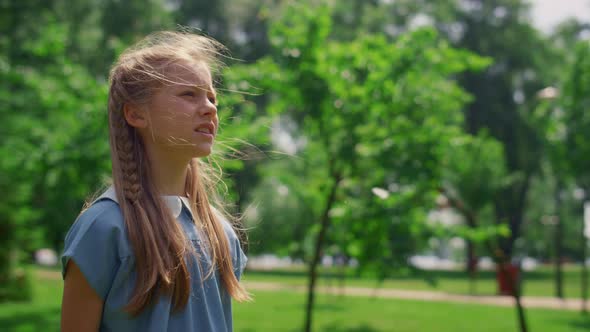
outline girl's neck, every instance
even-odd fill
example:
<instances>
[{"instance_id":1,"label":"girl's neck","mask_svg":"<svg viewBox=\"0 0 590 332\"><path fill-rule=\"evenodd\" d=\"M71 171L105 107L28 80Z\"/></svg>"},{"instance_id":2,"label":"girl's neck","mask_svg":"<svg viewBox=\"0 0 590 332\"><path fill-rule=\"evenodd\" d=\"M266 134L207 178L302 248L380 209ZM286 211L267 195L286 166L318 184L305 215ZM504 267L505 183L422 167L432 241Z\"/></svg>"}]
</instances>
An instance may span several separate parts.
<instances>
[{"instance_id":1,"label":"girl's neck","mask_svg":"<svg viewBox=\"0 0 590 332\"><path fill-rule=\"evenodd\" d=\"M186 195L185 188L187 169L190 159L182 158L166 150L147 146L147 152L150 163L151 173L150 175L157 189L161 195L184 196Z\"/></svg>"}]
</instances>

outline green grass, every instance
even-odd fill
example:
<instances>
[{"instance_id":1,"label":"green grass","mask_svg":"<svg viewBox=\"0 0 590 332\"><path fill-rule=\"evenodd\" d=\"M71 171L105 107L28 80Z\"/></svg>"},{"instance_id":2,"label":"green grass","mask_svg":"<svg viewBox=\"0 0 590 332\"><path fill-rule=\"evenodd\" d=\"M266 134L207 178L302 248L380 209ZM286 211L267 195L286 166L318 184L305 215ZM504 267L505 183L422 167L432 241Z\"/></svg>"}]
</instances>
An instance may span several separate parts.
<instances>
[{"instance_id":1,"label":"green grass","mask_svg":"<svg viewBox=\"0 0 590 332\"><path fill-rule=\"evenodd\" d=\"M484 332L499 331L506 332L517 331L514 308L478 305L370 298L366 297L344 297L325 295L318 295L314 317L315 331L338 331L357 332L388 331L411 332L433 331L440 332ZM234 317L235 331L242 332L267 331L301 331L305 298L304 293L288 292L267 292L259 291L254 293L256 302L243 304L234 304ZM37 331L59 331L62 282L56 272L52 278L40 277L37 270L34 291L34 301L30 303L8 303L0 304L0 331L20 332ZM537 309L527 309L527 316L531 332L580 332L590 330L590 318L581 316L578 312ZM283 282L296 277L275 277L268 281Z\"/></svg>"},{"instance_id":2,"label":"green grass","mask_svg":"<svg viewBox=\"0 0 590 332\"><path fill-rule=\"evenodd\" d=\"M15 332L59 331L60 319L60 310L63 286L61 279L40 279L33 274L35 282L33 282L33 293L34 295L32 303L4 303L0 304L0 331Z\"/></svg>"},{"instance_id":3,"label":"green grass","mask_svg":"<svg viewBox=\"0 0 590 332\"><path fill-rule=\"evenodd\" d=\"M376 287L434 291L438 291L459 294L470 294L470 285L465 273L461 271L424 271L416 275L399 275L385 280L382 284L378 284L370 275L355 277L351 271L347 271L347 278L344 285L359 287ZM533 271L525 272L523 286L523 296L544 296L551 297L555 295L555 290L553 278L553 270L547 266ZM292 285L307 285L306 271L302 269L282 269L284 270L261 271L246 271L245 280L254 281L275 281L280 277L280 281ZM563 285L566 298L579 298L581 293L580 268L570 266L565 269ZM494 271L483 271L478 274L478 279L476 283L476 295L492 295L496 294L497 289ZM337 287L340 283L334 271L324 270L319 280L319 285Z\"/></svg>"},{"instance_id":4,"label":"green grass","mask_svg":"<svg viewBox=\"0 0 590 332\"><path fill-rule=\"evenodd\" d=\"M316 331L358 331L435 332L506 332L517 331L515 312L513 308L478 305L386 299L319 295L314 318L314 327ZM301 331L305 295L288 292L256 292L254 303L238 304L234 306L234 323L237 331L249 332L260 331ZM590 319L576 312L529 309L527 313L530 332L581 332L590 330Z\"/></svg>"}]
</instances>

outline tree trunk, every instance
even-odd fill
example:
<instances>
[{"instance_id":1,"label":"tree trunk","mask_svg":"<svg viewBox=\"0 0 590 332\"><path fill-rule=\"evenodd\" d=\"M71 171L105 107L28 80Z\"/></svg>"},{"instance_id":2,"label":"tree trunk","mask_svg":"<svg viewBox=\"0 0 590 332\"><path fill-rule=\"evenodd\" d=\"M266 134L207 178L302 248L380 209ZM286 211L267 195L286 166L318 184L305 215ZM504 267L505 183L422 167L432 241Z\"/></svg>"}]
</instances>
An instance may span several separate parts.
<instances>
[{"instance_id":1,"label":"tree trunk","mask_svg":"<svg viewBox=\"0 0 590 332\"><path fill-rule=\"evenodd\" d=\"M507 268L511 263L509 257L499 248L495 248L491 241L486 241L486 245L490 251L494 254L494 260L497 265L502 276L511 286L512 291L512 295L515 301L517 312L519 327L521 332L527 332L528 330L525 314L524 307L522 306L521 297L520 281L519 278L514 278L510 272ZM519 276L522 272L519 265Z\"/></svg>"},{"instance_id":2,"label":"tree trunk","mask_svg":"<svg viewBox=\"0 0 590 332\"><path fill-rule=\"evenodd\" d=\"M588 311L587 301L588 297L588 270L586 262L587 258L587 239L583 236L582 262L581 285L582 307L582 311L585 315Z\"/></svg>"},{"instance_id":3,"label":"tree trunk","mask_svg":"<svg viewBox=\"0 0 590 332\"><path fill-rule=\"evenodd\" d=\"M507 221L511 232L509 237L499 239L499 245L509 261L511 259L514 248L514 244L521 235L521 230L520 228L522 223L528 190L533 173L532 170L527 170L523 181L520 186L508 189L495 201L496 219L497 223L503 223Z\"/></svg>"},{"instance_id":4,"label":"tree trunk","mask_svg":"<svg viewBox=\"0 0 590 332\"><path fill-rule=\"evenodd\" d=\"M500 271L512 287L513 293L512 295L515 300L518 318L520 331L523 332L527 332L528 329L525 316L524 307L522 306L521 299L520 283L518 279L513 278L512 274L505 267L510 265L510 262L506 260L506 256L502 257L498 261L500 264ZM523 273L520 270L519 268L519 273Z\"/></svg>"},{"instance_id":5,"label":"tree trunk","mask_svg":"<svg viewBox=\"0 0 590 332\"><path fill-rule=\"evenodd\" d=\"M311 332L313 307L315 296L315 288L317 276L317 266L320 260L321 256L322 247L330 221L329 211L330 211L336 199L336 194L341 178L340 173L332 173L333 182L321 218L321 227L317 238L313 260L310 264L309 275L308 294L306 307L305 332Z\"/></svg>"},{"instance_id":6,"label":"tree trunk","mask_svg":"<svg viewBox=\"0 0 590 332\"><path fill-rule=\"evenodd\" d=\"M6 285L10 279L12 270L13 268L11 262L11 255L13 244L10 237L12 234L12 230L10 230L10 222L0 225L0 285ZM4 300L2 294L0 294L0 302Z\"/></svg>"},{"instance_id":7,"label":"tree trunk","mask_svg":"<svg viewBox=\"0 0 590 332\"><path fill-rule=\"evenodd\" d=\"M346 259L343 258L339 267L339 295L344 297L345 293L346 271L347 264L346 263Z\"/></svg>"},{"instance_id":8,"label":"tree trunk","mask_svg":"<svg viewBox=\"0 0 590 332\"><path fill-rule=\"evenodd\" d=\"M16 231L16 225L10 213L0 215L1 224L0 227L0 285L7 285L13 271L13 266L11 258L11 254L15 246L14 238ZM13 28L7 39L9 48L7 63L8 68L12 68L16 67L17 60L19 57L19 51L17 33ZM15 1L10 1L7 7L8 12L12 14L8 23L14 27L19 27L22 19L22 4L20 5ZM15 86L10 78L6 88L9 94L15 92ZM0 295L0 301L3 300Z\"/></svg>"},{"instance_id":9,"label":"tree trunk","mask_svg":"<svg viewBox=\"0 0 590 332\"><path fill-rule=\"evenodd\" d=\"M588 311L587 305L588 293L588 268L586 263L587 259L587 255L588 249L587 251L588 242L586 237L584 233L585 227L585 211L584 212L584 218L582 218L582 230L581 234L582 244L582 261L581 282L581 286L582 308L581 307L582 313L586 314ZM586 190L586 193L589 193L590 191ZM585 205L583 209L585 210ZM588 202L585 203L588 204Z\"/></svg>"},{"instance_id":10,"label":"tree trunk","mask_svg":"<svg viewBox=\"0 0 590 332\"><path fill-rule=\"evenodd\" d=\"M470 285L469 287L469 291L471 295L476 295L477 268L477 264L478 260L475 254L475 246L472 241L468 240L467 243L467 259L466 266L469 277L469 281Z\"/></svg>"},{"instance_id":11,"label":"tree trunk","mask_svg":"<svg viewBox=\"0 0 590 332\"><path fill-rule=\"evenodd\" d=\"M469 276L470 292L471 295L475 295L476 291L477 264L478 260L475 251L475 246L474 242L468 239L467 241L467 249L466 270ZM473 229L476 228L476 224L475 217L472 212L466 216L466 220L469 227Z\"/></svg>"},{"instance_id":12,"label":"tree trunk","mask_svg":"<svg viewBox=\"0 0 590 332\"><path fill-rule=\"evenodd\" d=\"M501 247L497 246L494 242L488 239L484 243L485 246L492 255L495 262L499 267L499 270L505 280L507 280L512 287L512 295L514 298L516 305L520 332L528 332L524 308L521 303L520 286L520 282L512 277L506 267L506 266L510 264L510 255L507 255L505 251ZM441 192L448 198L451 205L456 208L465 216L468 221L473 223L474 227L477 227L475 215L471 210L467 209L461 201L453 197L443 188L440 188Z\"/></svg>"},{"instance_id":13,"label":"tree trunk","mask_svg":"<svg viewBox=\"0 0 590 332\"><path fill-rule=\"evenodd\" d=\"M561 180L558 179L555 190L555 211L556 221L554 235L554 247L555 253L554 257L555 277L555 295L562 300L564 296L563 292L563 288L562 257L563 247L562 243L563 229L563 225L561 217L561 197L560 193L562 188Z\"/></svg>"}]
</instances>

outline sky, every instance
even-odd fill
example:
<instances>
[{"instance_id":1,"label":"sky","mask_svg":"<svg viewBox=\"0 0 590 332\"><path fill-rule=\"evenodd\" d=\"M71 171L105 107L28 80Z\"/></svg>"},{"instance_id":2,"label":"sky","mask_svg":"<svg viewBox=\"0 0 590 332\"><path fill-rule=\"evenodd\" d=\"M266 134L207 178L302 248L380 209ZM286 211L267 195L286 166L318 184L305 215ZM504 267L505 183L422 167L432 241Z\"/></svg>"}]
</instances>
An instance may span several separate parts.
<instances>
[{"instance_id":1,"label":"sky","mask_svg":"<svg viewBox=\"0 0 590 332\"><path fill-rule=\"evenodd\" d=\"M540 29L546 32L548 32L560 22L570 17L576 17L582 20L590 22L590 0L528 0L532 5L532 16L534 24Z\"/></svg>"}]
</instances>

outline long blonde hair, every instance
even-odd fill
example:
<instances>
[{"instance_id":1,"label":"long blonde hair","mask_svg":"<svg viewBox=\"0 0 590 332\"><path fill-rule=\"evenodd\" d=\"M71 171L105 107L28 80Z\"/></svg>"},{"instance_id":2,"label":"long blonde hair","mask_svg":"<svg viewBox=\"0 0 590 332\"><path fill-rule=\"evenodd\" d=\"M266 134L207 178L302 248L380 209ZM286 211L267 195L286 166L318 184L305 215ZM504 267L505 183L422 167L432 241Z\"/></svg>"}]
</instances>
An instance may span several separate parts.
<instances>
[{"instance_id":1,"label":"long blonde hair","mask_svg":"<svg viewBox=\"0 0 590 332\"><path fill-rule=\"evenodd\" d=\"M109 80L110 85L108 101L109 124L113 182L126 225L129 239L135 253L137 277L134 292L125 310L134 315L138 314L162 293L172 297L174 311L179 310L186 305L190 292L190 274L185 259L187 253L196 254L181 227L175 220L150 179L150 165L140 134L125 120L123 109L125 104L142 105L147 103L154 91L170 80L166 75L166 68L171 64L182 61L191 63L202 62L213 72L221 66L217 56L224 50L222 45L209 38L184 32L158 32L147 37L121 55L111 70ZM212 208L210 200L216 200L215 185L207 174L204 162L195 158L189 163L185 186L185 193L189 200L196 223L201 223L210 246L208 251L211 255L212 266L204 278L210 277L214 268L218 269L223 285L232 298L239 301L249 300L250 296L239 283L234 273L228 239L225 233L221 218Z\"/></svg>"}]
</instances>

